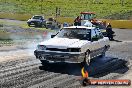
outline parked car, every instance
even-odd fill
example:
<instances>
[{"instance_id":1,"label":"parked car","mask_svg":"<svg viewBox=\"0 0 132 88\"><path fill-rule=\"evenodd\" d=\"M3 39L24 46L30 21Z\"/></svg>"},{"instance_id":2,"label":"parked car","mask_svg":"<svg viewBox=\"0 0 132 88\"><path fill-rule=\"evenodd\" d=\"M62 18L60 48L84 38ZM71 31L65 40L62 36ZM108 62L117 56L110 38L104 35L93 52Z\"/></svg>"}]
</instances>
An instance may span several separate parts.
<instances>
[{"instance_id":1,"label":"parked car","mask_svg":"<svg viewBox=\"0 0 132 88\"><path fill-rule=\"evenodd\" d=\"M54 18L48 18L46 21L46 28L57 29L59 29L61 27L61 23L60 25Z\"/></svg>"},{"instance_id":2,"label":"parked car","mask_svg":"<svg viewBox=\"0 0 132 88\"><path fill-rule=\"evenodd\" d=\"M27 23L29 27L33 25L36 27L43 27L44 26L45 28L46 22L46 21L43 16L39 15L36 15L34 16L27 21Z\"/></svg>"},{"instance_id":3,"label":"parked car","mask_svg":"<svg viewBox=\"0 0 132 88\"><path fill-rule=\"evenodd\" d=\"M37 49L34 52L34 54L38 60L39 59L44 65L44 61L52 61L56 62L58 61L65 62L69 61L76 62L83 62L89 64L90 64L90 60L98 56L102 57L105 56L105 52L109 49L110 45L109 44L109 40L108 38L103 36L99 29L99 28L94 27L76 26L71 26L69 27L65 27L60 30L56 35L53 35L51 36L52 38L46 41L42 42L37 45Z\"/></svg>"}]
</instances>

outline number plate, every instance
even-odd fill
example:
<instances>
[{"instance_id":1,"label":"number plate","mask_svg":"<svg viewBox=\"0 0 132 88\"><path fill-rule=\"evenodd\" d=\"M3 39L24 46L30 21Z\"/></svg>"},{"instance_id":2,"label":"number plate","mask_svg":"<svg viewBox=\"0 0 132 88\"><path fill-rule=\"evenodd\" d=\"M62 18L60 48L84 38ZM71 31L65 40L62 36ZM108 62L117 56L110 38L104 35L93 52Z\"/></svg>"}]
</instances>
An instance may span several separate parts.
<instances>
[{"instance_id":1,"label":"number plate","mask_svg":"<svg viewBox=\"0 0 132 88\"><path fill-rule=\"evenodd\" d=\"M30 23L33 24L35 23Z\"/></svg>"}]
</instances>

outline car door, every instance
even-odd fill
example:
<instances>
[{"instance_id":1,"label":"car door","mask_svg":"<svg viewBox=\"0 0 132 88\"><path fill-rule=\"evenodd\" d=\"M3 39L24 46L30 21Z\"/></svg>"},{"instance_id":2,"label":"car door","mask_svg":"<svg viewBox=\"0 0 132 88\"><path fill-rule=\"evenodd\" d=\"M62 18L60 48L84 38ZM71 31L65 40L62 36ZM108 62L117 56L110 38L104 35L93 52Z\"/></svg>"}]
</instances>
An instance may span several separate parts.
<instances>
[{"instance_id":1,"label":"car door","mask_svg":"<svg viewBox=\"0 0 132 88\"><path fill-rule=\"evenodd\" d=\"M104 49L105 44L104 37L101 32L97 27L96 30L95 28L96 34L98 38L98 47L99 45L98 50L98 54L101 54Z\"/></svg>"},{"instance_id":2,"label":"car door","mask_svg":"<svg viewBox=\"0 0 132 88\"><path fill-rule=\"evenodd\" d=\"M96 29L92 29L94 30L91 30L91 56L94 57L98 55L100 53L98 52L101 46L99 43L100 42L99 39L98 34Z\"/></svg>"}]
</instances>

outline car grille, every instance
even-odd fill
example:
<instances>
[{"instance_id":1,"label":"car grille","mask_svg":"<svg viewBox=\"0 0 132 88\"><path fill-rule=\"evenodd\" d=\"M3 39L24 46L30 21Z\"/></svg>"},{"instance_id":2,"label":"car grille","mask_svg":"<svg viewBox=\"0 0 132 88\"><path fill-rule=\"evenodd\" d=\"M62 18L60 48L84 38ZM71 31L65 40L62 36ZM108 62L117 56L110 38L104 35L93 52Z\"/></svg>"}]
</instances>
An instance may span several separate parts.
<instances>
[{"instance_id":1,"label":"car grille","mask_svg":"<svg viewBox=\"0 0 132 88\"><path fill-rule=\"evenodd\" d=\"M39 23L39 21L31 21L31 23Z\"/></svg>"},{"instance_id":2,"label":"car grille","mask_svg":"<svg viewBox=\"0 0 132 88\"><path fill-rule=\"evenodd\" d=\"M68 49L64 49L52 48L46 48L46 50L55 51L60 51L65 52L69 52Z\"/></svg>"},{"instance_id":3,"label":"car grille","mask_svg":"<svg viewBox=\"0 0 132 88\"><path fill-rule=\"evenodd\" d=\"M46 50L55 51L68 52L80 52L80 49L78 48L72 48L64 49L52 48L46 48Z\"/></svg>"}]
</instances>

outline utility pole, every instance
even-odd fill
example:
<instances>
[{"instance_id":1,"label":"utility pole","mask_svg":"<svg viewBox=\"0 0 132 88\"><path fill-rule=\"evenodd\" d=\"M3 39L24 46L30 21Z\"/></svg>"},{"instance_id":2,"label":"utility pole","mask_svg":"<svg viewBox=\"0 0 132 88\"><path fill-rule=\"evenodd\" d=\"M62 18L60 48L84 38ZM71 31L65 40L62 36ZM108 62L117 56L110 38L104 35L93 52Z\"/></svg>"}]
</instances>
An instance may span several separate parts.
<instances>
[{"instance_id":1,"label":"utility pole","mask_svg":"<svg viewBox=\"0 0 132 88\"><path fill-rule=\"evenodd\" d=\"M60 16L60 8L56 7L56 18L59 14Z\"/></svg>"},{"instance_id":2,"label":"utility pole","mask_svg":"<svg viewBox=\"0 0 132 88\"><path fill-rule=\"evenodd\" d=\"M56 7L56 12L55 14L56 22L59 15L60 17L60 8Z\"/></svg>"},{"instance_id":3,"label":"utility pole","mask_svg":"<svg viewBox=\"0 0 132 88\"><path fill-rule=\"evenodd\" d=\"M58 12L59 17L60 15L60 11L61 11L59 7Z\"/></svg>"},{"instance_id":4,"label":"utility pole","mask_svg":"<svg viewBox=\"0 0 132 88\"><path fill-rule=\"evenodd\" d=\"M43 0L41 0L40 10L42 15L43 14L43 10L42 12L43 9L42 7L43 3Z\"/></svg>"},{"instance_id":5,"label":"utility pole","mask_svg":"<svg viewBox=\"0 0 132 88\"><path fill-rule=\"evenodd\" d=\"M56 14L56 18L57 20L58 12L58 7L56 7L56 12L55 16Z\"/></svg>"}]
</instances>

